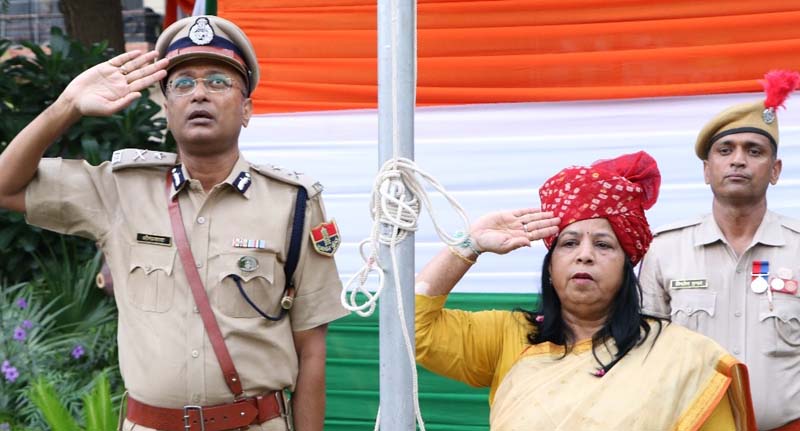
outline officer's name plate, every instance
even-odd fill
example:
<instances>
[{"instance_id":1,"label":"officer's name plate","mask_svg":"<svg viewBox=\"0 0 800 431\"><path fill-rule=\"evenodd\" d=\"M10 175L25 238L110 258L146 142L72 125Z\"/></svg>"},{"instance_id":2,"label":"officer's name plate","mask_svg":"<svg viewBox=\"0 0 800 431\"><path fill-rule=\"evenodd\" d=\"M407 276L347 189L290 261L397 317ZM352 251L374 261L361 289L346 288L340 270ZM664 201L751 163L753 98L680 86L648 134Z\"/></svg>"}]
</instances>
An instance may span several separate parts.
<instances>
[{"instance_id":1,"label":"officer's name plate","mask_svg":"<svg viewBox=\"0 0 800 431\"><path fill-rule=\"evenodd\" d=\"M137 242L156 245L169 246L171 245L171 238L166 236L153 235L151 234L137 233Z\"/></svg>"},{"instance_id":2,"label":"officer's name plate","mask_svg":"<svg viewBox=\"0 0 800 431\"><path fill-rule=\"evenodd\" d=\"M708 279L674 279L670 281L670 289L704 289L708 288Z\"/></svg>"}]
</instances>

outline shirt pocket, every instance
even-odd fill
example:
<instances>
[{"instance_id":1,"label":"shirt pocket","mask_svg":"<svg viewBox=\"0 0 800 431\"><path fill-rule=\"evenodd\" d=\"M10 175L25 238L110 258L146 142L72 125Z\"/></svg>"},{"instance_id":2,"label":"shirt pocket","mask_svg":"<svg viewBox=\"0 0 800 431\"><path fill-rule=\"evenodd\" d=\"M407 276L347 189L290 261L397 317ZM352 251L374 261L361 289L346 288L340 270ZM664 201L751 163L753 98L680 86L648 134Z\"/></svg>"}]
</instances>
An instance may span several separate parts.
<instances>
[{"instance_id":1,"label":"shirt pocket","mask_svg":"<svg viewBox=\"0 0 800 431\"><path fill-rule=\"evenodd\" d=\"M176 249L158 246L133 244L130 250L130 264L127 287L127 299L130 304L143 311L161 313L168 311L172 307L174 295L174 281L173 272Z\"/></svg>"},{"instance_id":2,"label":"shirt pocket","mask_svg":"<svg viewBox=\"0 0 800 431\"><path fill-rule=\"evenodd\" d=\"M761 329L763 346L762 352L770 356L800 356L800 298L779 293L773 293L772 310L770 310L768 297L761 297L759 304L759 318Z\"/></svg>"},{"instance_id":3,"label":"shirt pocket","mask_svg":"<svg viewBox=\"0 0 800 431\"><path fill-rule=\"evenodd\" d=\"M703 331L707 326L709 321L715 314L716 292L704 289L681 289L671 291L671 313L673 322L685 327L694 331Z\"/></svg>"},{"instance_id":4,"label":"shirt pocket","mask_svg":"<svg viewBox=\"0 0 800 431\"><path fill-rule=\"evenodd\" d=\"M214 293L214 303L222 313L230 317L243 318L262 317L259 313L250 305L241 293L234 278L239 276L241 286L251 301L264 312L270 315L276 315L280 308L279 304L284 286L275 286L275 280L276 254L267 252L252 252L250 253L237 253L223 254L216 257L214 264L218 272L217 280L218 285ZM249 272L241 268L240 264L245 267L249 267ZM255 261L256 267L252 268Z\"/></svg>"}]
</instances>

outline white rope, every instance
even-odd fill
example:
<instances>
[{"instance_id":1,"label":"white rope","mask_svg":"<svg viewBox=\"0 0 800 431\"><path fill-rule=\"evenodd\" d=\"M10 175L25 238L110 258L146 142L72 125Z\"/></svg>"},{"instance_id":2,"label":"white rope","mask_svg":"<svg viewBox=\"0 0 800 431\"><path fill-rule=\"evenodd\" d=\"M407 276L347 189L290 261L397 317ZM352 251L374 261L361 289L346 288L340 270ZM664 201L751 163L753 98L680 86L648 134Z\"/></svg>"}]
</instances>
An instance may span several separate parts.
<instances>
[{"instance_id":1,"label":"white rope","mask_svg":"<svg viewBox=\"0 0 800 431\"><path fill-rule=\"evenodd\" d=\"M461 244L463 238L449 235L438 223L429 196L417 177L423 179L444 196L459 216L464 224L464 232L468 231L469 221L466 213L460 205L435 178L418 168L413 161L403 158L396 158L386 162L377 176L373 188L371 200L371 214L373 221L371 236L360 243L359 251L365 263L360 270L349 279L341 295L341 300L344 307L363 317L372 315L385 284L384 271L378 255L381 244L389 246L401 329L412 373L412 387L415 413L417 422L421 431L425 431L418 400L418 380L414 350L407 327L405 316L396 249L396 245L405 239L409 233L417 230L421 206L426 208L437 234L449 246ZM376 291L370 292L365 286L371 272L377 273L378 285ZM367 298L365 302L358 304L358 296L359 292ZM374 430L379 430L380 414L379 408ZM386 226L391 233L381 233L381 226ZM368 255L365 249L368 244L370 249Z\"/></svg>"},{"instance_id":2,"label":"white rope","mask_svg":"<svg viewBox=\"0 0 800 431\"><path fill-rule=\"evenodd\" d=\"M359 243L359 249L364 265L347 282L341 296L343 306L363 317L367 317L373 314L379 297L385 285L384 270L379 261L379 245L389 245L394 258L393 245L405 239L409 233L417 230L421 206L427 210L437 235L447 246L455 246L463 243L463 238L451 235L439 225L434 208L426 191L418 178L427 181L431 187L443 195L460 218L464 226L463 232L468 232L469 220L464 210L459 204L434 177L422 170L411 160L404 158L395 158L385 162L373 185L370 210L373 223L370 237ZM373 293L365 286L368 278L374 272L378 278L377 287ZM358 303L358 293L366 297L364 302ZM390 228L381 233L382 224ZM365 249L369 245L369 252Z\"/></svg>"}]
</instances>

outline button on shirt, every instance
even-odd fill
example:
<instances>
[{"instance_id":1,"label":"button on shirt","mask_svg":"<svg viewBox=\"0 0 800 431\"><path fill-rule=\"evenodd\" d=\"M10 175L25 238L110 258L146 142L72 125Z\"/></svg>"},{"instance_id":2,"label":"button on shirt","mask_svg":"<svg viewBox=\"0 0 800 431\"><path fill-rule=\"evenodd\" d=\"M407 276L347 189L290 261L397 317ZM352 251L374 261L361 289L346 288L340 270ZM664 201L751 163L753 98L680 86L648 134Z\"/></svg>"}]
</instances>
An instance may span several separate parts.
<instances>
[{"instance_id":1,"label":"button on shirt","mask_svg":"<svg viewBox=\"0 0 800 431\"><path fill-rule=\"evenodd\" d=\"M671 317L673 322L705 334L718 342L748 366L755 412L760 429L771 429L800 418L800 303L800 297L773 291L771 308L768 294L756 294L750 287L753 261L768 261L770 273L774 275L781 268L791 269L794 280L800 278L800 222L767 211L754 237L753 242L741 256L737 256L725 240L712 215L708 215L692 223L677 224L658 231L642 264L640 275L645 312L664 317ZM684 287L694 284L695 288Z\"/></svg>"},{"instance_id":2,"label":"button on shirt","mask_svg":"<svg viewBox=\"0 0 800 431\"><path fill-rule=\"evenodd\" d=\"M234 397L225 383L219 365L206 333L177 253L167 209L166 178L169 167L131 167L112 171L109 162L96 167L77 160L44 159L26 192L27 222L61 233L79 235L97 241L111 269L119 315L118 337L120 369L130 396L145 403L174 409L193 402L208 405L231 402ZM288 247L297 186L261 174L240 156L228 178L205 193L183 168L184 184L170 193L178 196L185 228L204 287L247 396L295 386L298 370L292 332L311 329L347 314L339 301L341 284L333 258L316 253L310 243L309 227L325 221L319 194L308 200L300 259L294 276L297 293L293 308L281 322L270 322L260 316L243 298L230 275L238 275L248 296L263 310L272 315L277 314L285 280L283 269ZM137 241L137 233L172 238L168 246ZM242 171L251 173L252 184L242 192L231 185ZM237 248L232 245L235 238L264 240L262 248ZM238 264L243 257L257 265L242 270Z\"/></svg>"}]
</instances>

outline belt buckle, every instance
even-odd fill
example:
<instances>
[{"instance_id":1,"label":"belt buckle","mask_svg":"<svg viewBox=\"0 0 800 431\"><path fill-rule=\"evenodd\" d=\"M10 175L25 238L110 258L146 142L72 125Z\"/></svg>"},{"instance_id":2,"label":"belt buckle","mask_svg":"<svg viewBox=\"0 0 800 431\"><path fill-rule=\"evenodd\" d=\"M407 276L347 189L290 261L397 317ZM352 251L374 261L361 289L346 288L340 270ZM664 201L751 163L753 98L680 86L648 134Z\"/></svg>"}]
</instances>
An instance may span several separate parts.
<instances>
[{"instance_id":1,"label":"belt buckle","mask_svg":"<svg viewBox=\"0 0 800 431\"><path fill-rule=\"evenodd\" d=\"M197 410L199 414L200 431L205 431L205 424L203 412L203 407L198 405L187 405L183 407L183 417L184 429L187 431L191 430L190 416L189 412L192 410Z\"/></svg>"}]
</instances>

